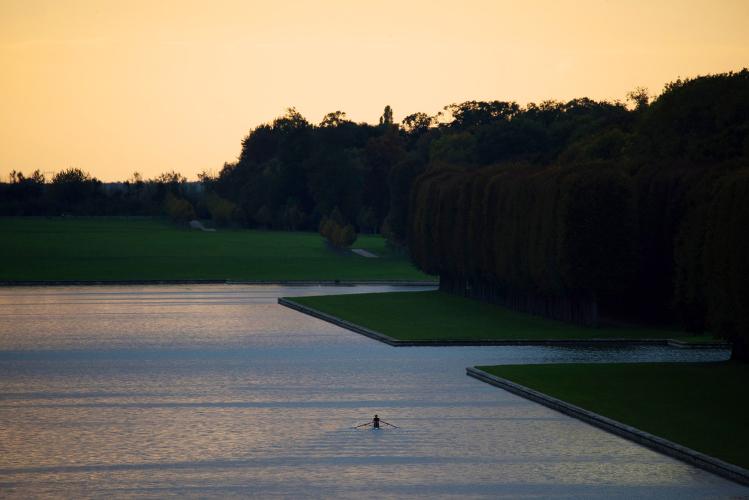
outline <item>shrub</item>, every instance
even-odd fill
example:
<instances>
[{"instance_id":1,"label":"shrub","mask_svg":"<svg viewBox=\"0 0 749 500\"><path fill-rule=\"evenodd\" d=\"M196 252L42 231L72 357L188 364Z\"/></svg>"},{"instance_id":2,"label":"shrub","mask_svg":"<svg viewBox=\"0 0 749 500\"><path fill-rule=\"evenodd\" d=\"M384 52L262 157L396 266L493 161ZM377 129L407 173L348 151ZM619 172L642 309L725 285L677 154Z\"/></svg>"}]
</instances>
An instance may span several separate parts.
<instances>
[{"instance_id":1,"label":"shrub","mask_svg":"<svg viewBox=\"0 0 749 500\"><path fill-rule=\"evenodd\" d=\"M207 208L215 225L220 226L226 226L235 220L236 209L236 205L230 201L212 193L206 196L206 202Z\"/></svg>"},{"instance_id":2,"label":"shrub","mask_svg":"<svg viewBox=\"0 0 749 500\"><path fill-rule=\"evenodd\" d=\"M172 221L179 223L186 223L191 220L195 219L196 215L195 211L191 203L187 200L177 197L170 193L166 195L164 208L166 213Z\"/></svg>"},{"instance_id":3,"label":"shrub","mask_svg":"<svg viewBox=\"0 0 749 500\"><path fill-rule=\"evenodd\" d=\"M345 223L339 211L335 208L329 216L322 219L319 231L329 244L336 248L348 248L356 241L357 235L353 225Z\"/></svg>"}]
</instances>

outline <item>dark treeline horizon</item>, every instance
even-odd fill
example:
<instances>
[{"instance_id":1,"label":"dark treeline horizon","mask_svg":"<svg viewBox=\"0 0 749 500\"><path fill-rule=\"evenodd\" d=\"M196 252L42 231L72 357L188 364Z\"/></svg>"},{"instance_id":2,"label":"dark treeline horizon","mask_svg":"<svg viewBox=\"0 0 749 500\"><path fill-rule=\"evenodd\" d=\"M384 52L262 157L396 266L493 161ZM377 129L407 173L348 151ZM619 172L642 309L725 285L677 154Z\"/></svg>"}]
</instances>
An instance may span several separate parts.
<instances>
[{"instance_id":1,"label":"dark treeline horizon","mask_svg":"<svg viewBox=\"0 0 749 500\"><path fill-rule=\"evenodd\" d=\"M394 124L392 110L386 105L378 124L354 123L341 111L330 112L315 126L293 108L274 121L254 127L244 139L238 160L224 164L218 175L199 174L200 190L174 170L146 180L137 171L126 181L105 183L79 168L67 168L47 180L39 170L25 174L13 170L8 183L0 183L0 215L172 215L175 200L189 216L213 219L217 224L274 229L317 231L330 214L359 232L382 233L396 246L405 246L408 226L408 200L412 179L434 164L468 162L476 167L509 158L527 158L537 163L553 160L575 139L610 122L626 121L632 112L622 103L579 98L566 102L548 101L524 106L504 101L471 101L445 106L439 114L414 113ZM628 97L637 107L647 103L647 92L640 88ZM496 129L504 121L512 124L506 131Z\"/></svg>"},{"instance_id":2,"label":"dark treeline horizon","mask_svg":"<svg viewBox=\"0 0 749 500\"><path fill-rule=\"evenodd\" d=\"M749 71L743 71L672 81L652 103L645 88L628 94L629 104L583 98L520 105L510 101L468 101L444 107L444 114L413 113L397 124L388 105L377 124L354 123L341 111L330 112L315 126L293 108L274 121L254 127L244 139L238 160L225 164L217 175L200 174L201 189L196 189L175 171L149 181L134 178L106 192L95 178L74 168L64 171L47 183L37 175L19 176L0 186L0 215L47 215L72 214L169 215L178 222L198 217L241 227L330 232L334 220L341 241L351 242L353 232L382 233L393 247L406 249L419 269L440 276L443 289L566 320L595 324L602 315L679 325L696 332L707 329L733 340L738 347L749 329L749 231Z\"/></svg>"},{"instance_id":3,"label":"dark treeline horizon","mask_svg":"<svg viewBox=\"0 0 749 500\"><path fill-rule=\"evenodd\" d=\"M470 146L462 158L434 163L415 180L411 190L409 247L412 260L421 270L440 275L441 289L559 319L594 325L601 319L677 326L696 333L708 331L732 341L734 358L749 360L749 70L672 82L652 104L640 93L634 110L598 102L571 112L584 117L565 143L554 143L554 132L567 121L552 112L545 128L537 128L536 111L524 110L486 125L475 122L451 137Z\"/></svg>"}]
</instances>

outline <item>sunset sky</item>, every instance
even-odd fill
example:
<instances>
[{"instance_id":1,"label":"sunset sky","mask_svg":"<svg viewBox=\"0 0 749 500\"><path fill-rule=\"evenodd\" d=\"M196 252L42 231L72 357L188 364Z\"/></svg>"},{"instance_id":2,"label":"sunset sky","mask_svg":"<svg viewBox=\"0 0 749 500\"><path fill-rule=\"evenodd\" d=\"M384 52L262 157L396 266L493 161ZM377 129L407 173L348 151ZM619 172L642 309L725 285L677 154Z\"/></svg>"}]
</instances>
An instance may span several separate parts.
<instances>
[{"instance_id":1,"label":"sunset sky","mask_svg":"<svg viewBox=\"0 0 749 500\"><path fill-rule=\"evenodd\" d=\"M628 91L642 85L657 95L666 83L680 77L742 69L749 64L749 0L675 1L454 1L214 1L0 0L0 175L5 181L10 170L54 172L74 165L103 180L124 180L137 170L147 178L174 169L192 178L204 170L216 172L239 154L241 139L254 127L283 113L291 105L316 124L327 111L343 110L355 121L376 122L386 104L393 106L396 121L413 112L437 113L445 104L467 100L514 100L521 103L586 96L597 99L623 99Z\"/></svg>"}]
</instances>

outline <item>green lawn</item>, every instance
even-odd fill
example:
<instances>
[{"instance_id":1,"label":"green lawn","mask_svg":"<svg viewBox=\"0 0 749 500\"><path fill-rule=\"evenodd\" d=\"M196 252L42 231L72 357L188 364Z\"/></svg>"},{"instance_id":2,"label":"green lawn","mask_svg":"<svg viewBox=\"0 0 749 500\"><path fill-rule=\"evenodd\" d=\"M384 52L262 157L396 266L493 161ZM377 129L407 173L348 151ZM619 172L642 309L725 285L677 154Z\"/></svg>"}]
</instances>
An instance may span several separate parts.
<instances>
[{"instance_id":1,"label":"green lawn","mask_svg":"<svg viewBox=\"0 0 749 500\"><path fill-rule=\"evenodd\" d=\"M578 406L739 466L749 469L749 400L746 396L749 379L749 365L732 362L715 363L666 363L514 365L477 367L487 372L531 388Z\"/></svg>"},{"instance_id":2,"label":"green lawn","mask_svg":"<svg viewBox=\"0 0 749 500\"><path fill-rule=\"evenodd\" d=\"M328 250L317 233L240 230L220 230L216 232L204 232L178 227L162 219L82 218L0 218L0 280L174 280L208 279L223 280L375 280L400 279L417 280L434 279L416 270L405 257L388 252L384 239L377 236L360 236L353 247L367 249L382 257L377 259L365 258L348 252L338 253Z\"/></svg>"},{"instance_id":3,"label":"green lawn","mask_svg":"<svg viewBox=\"0 0 749 500\"><path fill-rule=\"evenodd\" d=\"M306 297L296 297L291 300L400 340L466 340L489 339L498 340L533 339L537 340L566 339L618 338L640 339L647 338L672 338L687 337L684 332L638 328L587 328L516 312L494 305L436 291L432 292L404 292ZM706 336L700 340L711 340Z\"/></svg>"}]
</instances>

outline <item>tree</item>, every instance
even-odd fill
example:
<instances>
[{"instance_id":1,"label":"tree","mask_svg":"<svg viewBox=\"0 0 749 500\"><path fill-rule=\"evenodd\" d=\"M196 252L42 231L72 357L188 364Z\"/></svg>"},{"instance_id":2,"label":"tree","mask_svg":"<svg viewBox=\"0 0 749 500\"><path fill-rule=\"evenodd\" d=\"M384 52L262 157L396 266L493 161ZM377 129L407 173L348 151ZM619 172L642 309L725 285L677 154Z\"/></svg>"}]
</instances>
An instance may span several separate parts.
<instances>
[{"instance_id":1,"label":"tree","mask_svg":"<svg viewBox=\"0 0 749 500\"><path fill-rule=\"evenodd\" d=\"M638 126L634 153L645 161L677 159L694 163L707 164L745 156L749 153L749 78L749 69L738 72L713 75L677 81L667 85L665 91L649 105Z\"/></svg>"},{"instance_id":2,"label":"tree","mask_svg":"<svg viewBox=\"0 0 749 500\"><path fill-rule=\"evenodd\" d=\"M42 215L47 208L43 197L46 188L44 175L39 170L35 170L30 176L25 176L22 172L14 170L10 172L8 184L0 183L0 214L7 215Z\"/></svg>"},{"instance_id":3,"label":"tree","mask_svg":"<svg viewBox=\"0 0 749 500\"><path fill-rule=\"evenodd\" d=\"M357 237L354 227L346 222L342 214L336 206L328 216L323 218L321 222L319 232L326 240L328 244L338 249L348 248L354 243Z\"/></svg>"},{"instance_id":4,"label":"tree","mask_svg":"<svg viewBox=\"0 0 749 500\"><path fill-rule=\"evenodd\" d=\"M243 165L248 165L254 163L262 163L268 161L277 154L280 140L280 129L270 125L264 124L252 130L242 141L242 149L239 158L238 164Z\"/></svg>"},{"instance_id":5,"label":"tree","mask_svg":"<svg viewBox=\"0 0 749 500\"><path fill-rule=\"evenodd\" d=\"M320 127L324 128L329 127L337 127L342 125L346 123L353 123L346 118L346 113L341 111L337 111L326 114L320 124Z\"/></svg>"},{"instance_id":6,"label":"tree","mask_svg":"<svg viewBox=\"0 0 749 500\"><path fill-rule=\"evenodd\" d=\"M498 120L508 120L512 118L520 112L520 107L516 102L493 101L489 102L481 101L468 101L458 104L451 104L444 107L444 110L450 113L453 119L448 125L450 128L464 130L479 126L488 124Z\"/></svg>"},{"instance_id":7,"label":"tree","mask_svg":"<svg viewBox=\"0 0 749 500\"><path fill-rule=\"evenodd\" d=\"M362 202L362 191L364 180L365 168L362 162L360 150L352 149L342 150L337 148L328 148L318 152L305 164L310 171L308 187L316 208L322 213L329 213L337 206L347 220L354 220L360 209Z\"/></svg>"},{"instance_id":8,"label":"tree","mask_svg":"<svg viewBox=\"0 0 749 500\"><path fill-rule=\"evenodd\" d=\"M475 137L471 134L467 132L462 132L458 133L449 133L432 142L430 149L430 160L433 162L443 162L459 164L466 164L475 162L477 142Z\"/></svg>"},{"instance_id":9,"label":"tree","mask_svg":"<svg viewBox=\"0 0 749 500\"><path fill-rule=\"evenodd\" d=\"M196 218L196 214L193 206L189 201L175 196L171 193L168 193L165 198L164 209L166 213L173 222L184 224Z\"/></svg>"},{"instance_id":10,"label":"tree","mask_svg":"<svg viewBox=\"0 0 749 500\"><path fill-rule=\"evenodd\" d=\"M631 102L633 106L636 111L641 111L647 108L650 101L650 98L647 87L637 87L626 94L627 101Z\"/></svg>"},{"instance_id":11,"label":"tree","mask_svg":"<svg viewBox=\"0 0 749 500\"><path fill-rule=\"evenodd\" d=\"M180 173L173 170L172 171L161 173L157 177L153 179L153 182L163 184L168 184L173 185L182 184L187 182L187 178Z\"/></svg>"},{"instance_id":12,"label":"tree","mask_svg":"<svg viewBox=\"0 0 749 500\"><path fill-rule=\"evenodd\" d=\"M378 121L381 126L393 126L393 115L392 108L387 104L384 109L383 114Z\"/></svg>"},{"instance_id":13,"label":"tree","mask_svg":"<svg viewBox=\"0 0 749 500\"><path fill-rule=\"evenodd\" d=\"M229 225L234 219L237 208L235 204L230 201L220 197L214 193L208 193L205 198L205 202L208 210L215 225L219 227Z\"/></svg>"},{"instance_id":14,"label":"tree","mask_svg":"<svg viewBox=\"0 0 749 500\"><path fill-rule=\"evenodd\" d=\"M297 130L310 128L309 122L297 111L295 107L289 107L284 115L274 120L272 127L275 130L284 133Z\"/></svg>"},{"instance_id":15,"label":"tree","mask_svg":"<svg viewBox=\"0 0 749 500\"><path fill-rule=\"evenodd\" d=\"M264 205L255 213L254 218L258 225L263 228L267 228L271 227L273 220L273 215L270 209L265 205Z\"/></svg>"},{"instance_id":16,"label":"tree","mask_svg":"<svg viewBox=\"0 0 749 500\"><path fill-rule=\"evenodd\" d=\"M12 170L9 175L9 180L11 184L30 184L43 185L45 182L45 178L42 172L38 170L33 171L31 175L27 177L20 171Z\"/></svg>"},{"instance_id":17,"label":"tree","mask_svg":"<svg viewBox=\"0 0 749 500\"><path fill-rule=\"evenodd\" d=\"M417 112L407 116L401 121L404 129L408 134L416 136L421 134L427 130L435 121L433 117L421 112Z\"/></svg>"},{"instance_id":18,"label":"tree","mask_svg":"<svg viewBox=\"0 0 749 500\"><path fill-rule=\"evenodd\" d=\"M90 206L97 194L98 188L101 182L94 178L88 173L78 168L70 168L61 171L54 175L52 181L51 189L54 200L58 203L59 209L64 212L67 211L79 213L86 212L90 209L93 210Z\"/></svg>"},{"instance_id":19,"label":"tree","mask_svg":"<svg viewBox=\"0 0 749 500\"><path fill-rule=\"evenodd\" d=\"M373 137L367 141L364 152L366 171L364 178L362 197L363 204L373 209L374 225L376 229L381 225L389 210L389 191L388 180L392 167L404 157L405 149L402 136L393 128L391 128L378 137Z\"/></svg>"},{"instance_id":20,"label":"tree","mask_svg":"<svg viewBox=\"0 0 749 500\"><path fill-rule=\"evenodd\" d=\"M408 237L409 203L409 196L414 179L425 170L426 164L419 160L413 153L392 167L388 178L389 196L389 210L383 226L383 233L390 243L398 247L405 247Z\"/></svg>"},{"instance_id":21,"label":"tree","mask_svg":"<svg viewBox=\"0 0 749 500\"><path fill-rule=\"evenodd\" d=\"M356 221L359 228L360 232L367 233L376 233L378 228L378 220L373 209L370 207L363 207L359 212Z\"/></svg>"},{"instance_id":22,"label":"tree","mask_svg":"<svg viewBox=\"0 0 749 500\"><path fill-rule=\"evenodd\" d=\"M298 203L294 198L289 198L282 210L281 217L281 222L283 229L294 231L299 229L305 221L306 215L299 207Z\"/></svg>"},{"instance_id":23,"label":"tree","mask_svg":"<svg viewBox=\"0 0 749 500\"><path fill-rule=\"evenodd\" d=\"M70 169L63 170L55 174L52 180L53 184L81 184L93 180L90 174L78 168L68 168Z\"/></svg>"},{"instance_id":24,"label":"tree","mask_svg":"<svg viewBox=\"0 0 749 500\"><path fill-rule=\"evenodd\" d=\"M141 174L137 171L135 171L130 178L125 182L129 182L129 183L138 185L143 184L143 179L142 174Z\"/></svg>"}]
</instances>

